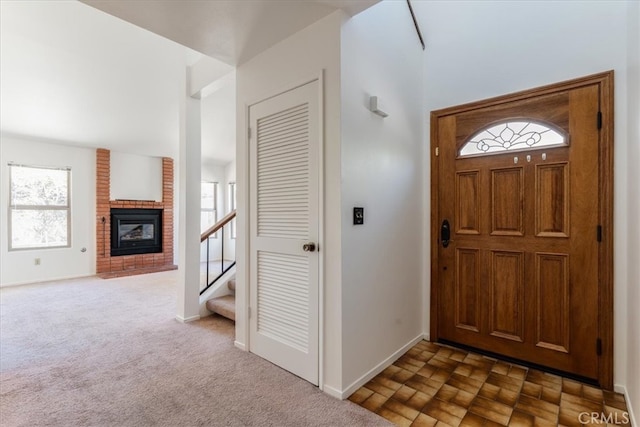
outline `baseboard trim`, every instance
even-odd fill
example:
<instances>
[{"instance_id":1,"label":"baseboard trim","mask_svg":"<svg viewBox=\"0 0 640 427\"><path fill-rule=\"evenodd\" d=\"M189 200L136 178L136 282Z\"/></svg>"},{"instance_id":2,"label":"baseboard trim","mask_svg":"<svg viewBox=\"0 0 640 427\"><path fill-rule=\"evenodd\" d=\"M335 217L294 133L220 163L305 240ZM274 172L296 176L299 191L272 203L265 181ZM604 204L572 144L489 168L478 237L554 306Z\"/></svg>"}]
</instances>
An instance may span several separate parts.
<instances>
[{"instance_id":1,"label":"baseboard trim","mask_svg":"<svg viewBox=\"0 0 640 427\"><path fill-rule=\"evenodd\" d=\"M247 351L246 345L245 344L238 341L234 341L234 346L238 348L243 351Z\"/></svg>"},{"instance_id":2,"label":"baseboard trim","mask_svg":"<svg viewBox=\"0 0 640 427\"><path fill-rule=\"evenodd\" d=\"M625 385L615 384L614 389L615 392L623 394L625 397L628 412L631 426L638 426L634 413L634 409L631 405L631 400Z\"/></svg>"},{"instance_id":3,"label":"baseboard trim","mask_svg":"<svg viewBox=\"0 0 640 427\"><path fill-rule=\"evenodd\" d=\"M339 399L343 400L350 396L354 392L392 364L412 347L416 344L424 339L424 334L421 333L380 363L373 368L341 392L334 389L336 394L329 393L326 389L331 387L325 387L325 391L329 394L339 398Z\"/></svg>"},{"instance_id":4,"label":"baseboard trim","mask_svg":"<svg viewBox=\"0 0 640 427\"><path fill-rule=\"evenodd\" d=\"M48 278L40 280L34 280L20 282L0 283L0 288L6 288L19 286L47 284L53 282L76 279L89 278L93 278L100 279L100 277L94 274L82 274L80 275L63 276L54 278Z\"/></svg>"},{"instance_id":5,"label":"baseboard trim","mask_svg":"<svg viewBox=\"0 0 640 427\"><path fill-rule=\"evenodd\" d=\"M176 315L176 320L177 320L182 323L187 323L198 320L200 319L200 315L196 315L185 318L182 317L178 315Z\"/></svg>"},{"instance_id":6,"label":"baseboard trim","mask_svg":"<svg viewBox=\"0 0 640 427\"><path fill-rule=\"evenodd\" d=\"M331 386L325 385L324 385L322 389L323 392L333 397L341 400L345 399L341 396L343 395L341 391Z\"/></svg>"},{"instance_id":7,"label":"baseboard trim","mask_svg":"<svg viewBox=\"0 0 640 427\"><path fill-rule=\"evenodd\" d=\"M424 335L423 333L423 339L430 342L431 341L430 339L430 335L429 333L425 333Z\"/></svg>"}]
</instances>

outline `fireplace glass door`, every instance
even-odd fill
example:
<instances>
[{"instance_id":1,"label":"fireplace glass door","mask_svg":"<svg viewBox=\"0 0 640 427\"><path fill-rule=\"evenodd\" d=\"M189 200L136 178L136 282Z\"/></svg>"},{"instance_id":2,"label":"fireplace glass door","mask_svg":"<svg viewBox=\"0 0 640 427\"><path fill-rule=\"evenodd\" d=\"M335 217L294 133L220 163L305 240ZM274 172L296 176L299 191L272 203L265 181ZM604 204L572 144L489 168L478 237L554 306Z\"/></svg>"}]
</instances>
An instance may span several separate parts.
<instances>
[{"instance_id":1,"label":"fireplace glass door","mask_svg":"<svg viewBox=\"0 0 640 427\"><path fill-rule=\"evenodd\" d=\"M161 229L162 210L158 209L111 209L111 255L113 256L162 252Z\"/></svg>"}]
</instances>

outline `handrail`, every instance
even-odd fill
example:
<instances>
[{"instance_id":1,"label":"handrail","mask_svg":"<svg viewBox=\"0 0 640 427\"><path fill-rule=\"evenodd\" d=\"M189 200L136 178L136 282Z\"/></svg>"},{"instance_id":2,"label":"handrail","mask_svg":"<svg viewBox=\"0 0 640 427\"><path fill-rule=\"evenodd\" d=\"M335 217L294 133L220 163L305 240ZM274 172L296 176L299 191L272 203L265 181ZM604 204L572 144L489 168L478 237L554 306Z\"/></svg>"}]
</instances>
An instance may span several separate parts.
<instances>
[{"instance_id":1,"label":"handrail","mask_svg":"<svg viewBox=\"0 0 640 427\"><path fill-rule=\"evenodd\" d=\"M231 221L236 217L236 211L233 210L201 235L201 245L205 243L205 261L206 267L204 281L201 285L200 295L204 294L209 289L230 270L235 266L235 245L231 245L233 249L231 252L232 256L231 260L227 262L227 257L230 253L225 253L225 230L232 227ZM216 258L219 250L219 260L212 260L210 256L211 252L210 247L213 243ZM212 261L220 264L220 269L217 273L210 270ZM220 233L220 239L214 244L209 237L219 231ZM215 278L211 279L210 273L216 274ZM201 259L203 254L201 253Z\"/></svg>"},{"instance_id":2,"label":"handrail","mask_svg":"<svg viewBox=\"0 0 640 427\"><path fill-rule=\"evenodd\" d=\"M219 230L236 217L236 210L233 210L219 221L211 227L204 232L201 236L201 242L205 241L208 238L213 234Z\"/></svg>"}]
</instances>

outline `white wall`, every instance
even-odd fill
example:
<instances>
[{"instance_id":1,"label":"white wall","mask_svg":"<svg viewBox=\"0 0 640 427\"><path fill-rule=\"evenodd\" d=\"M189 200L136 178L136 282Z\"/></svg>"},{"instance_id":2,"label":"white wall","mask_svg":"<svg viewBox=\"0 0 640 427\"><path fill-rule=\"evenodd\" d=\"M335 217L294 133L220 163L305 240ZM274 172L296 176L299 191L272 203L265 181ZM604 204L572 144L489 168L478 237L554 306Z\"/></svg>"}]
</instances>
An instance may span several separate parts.
<instances>
[{"instance_id":1,"label":"white wall","mask_svg":"<svg viewBox=\"0 0 640 427\"><path fill-rule=\"evenodd\" d=\"M110 200L122 199L127 200L151 200L161 202L162 198L163 183L162 158L137 155L114 151L110 151L110 165L111 169L110 180Z\"/></svg>"},{"instance_id":2,"label":"white wall","mask_svg":"<svg viewBox=\"0 0 640 427\"><path fill-rule=\"evenodd\" d=\"M235 159L236 133L236 95L235 72L218 81L214 82L210 85L214 91L201 99L202 121L202 162L216 162L222 165L227 164Z\"/></svg>"},{"instance_id":3,"label":"white wall","mask_svg":"<svg viewBox=\"0 0 640 427\"><path fill-rule=\"evenodd\" d=\"M640 175L640 108L640 2L630 1L628 5L628 84L628 135L629 149L627 161L628 181L629 185L628 192L629 209L628 222L629 237L628 256L628 289L627 302L628 306L627 335L628 347L626 381L629 402L629 406L633 408L636 426L640 420L640 309L640 248Z\"/></svg>"},{"instance_id":4,"label":"white wall","mask_svg":"<svg viewBox=\"0 0 640 427\"><path fill-rule=\"evenodd\" d=\"M11 285L95 274L95 171L96 157L94 149L82 148L42 142L3 135L0 139L0 171L1 175L0 194L0 263L1 267L0 282L1 286ZM9 201L8 162L38 166L71 167L71 247L51 249L8 251L7 233L8 229L7 216L7 208ZM33 263L36 257L41 259L40 266ZM86 248L86 252L81 252L81 248Z\"/></svg>"},{"instance_id":5,"label":"white wall","mask_svg":"<svg viewBox=\"0 0 640 427\"><path fill-rule=\"evenodd\" d=\"M0 49L2 56L0 63L0 127L4 132L111 149L135 154L173 157L177 156L178 108L180 82L184 80L187 57L192 57L194 52L172 41L105 13L79 1L0 1Z\"/></svg>"},{"instance_id":6,"label":"white wall","mask_svg":"<svg viewBox=\"0 0 640 427\"><path fill-rule=\"evenodd\" d=\"M249 105L293 87L324 72L324 208L325 234L320 244L324 249L324 329L323 346L324 363L321 367L321 379L324 383L324 390L331 392L340 389L342 381L341 368L341 219L340 180L341 176L340 145L340 27L345 17L343 11L337 11L274 46L237 68L237 166L238 226L237 253L236 342L239 347L246 347L248 338L248 326L246 322L247 291L248 283L247 269L248 259L246 255L248 237L245 232L248 228L248 173L247 114Z\"/></svg>"},{"instance_id":7,"label":"white wall","mask_svg":"<svg viewBox=\"0 0 640 427\"><path fill-rule=\"evenodd\" d=\"M423 130L425 118L422 95L424 54L411 20L410 13L405 2L383 2L357 15L345 23L342 30L341 68L342 120L342 310L343 390L355 391L349 387L374 368L386 365L397 351L423 335L423 289L422 264L427 259L422 252L422 221L429 216L423 212ZM368 111L369 98L377 95L389 117L383 118ZM365 221L363 225L353 225L353 206L365 207Z\"/></svg>"},{"instance_id":8,"label":"white wall","mask_svg":"<svg viewBox=\"0 0 640 427\"><path fill-rule=\"evenodd\" d=\"M615 204L614 321L615 327L614 382L618 385L629 384L628 363L638 363L627 359L627 333L638 335L637 325L629 325L627 301L631 288L629 277L629 264L638 264L639 257L637 244L633 253L628 251L629 222L638 220L630 218L630 205L627 197L637 186L637 171L632 182L629 175L629 121L637 123L637 116L631 117L628 110L627 49L627 2L591 1L553 2L522 1L514 2L431 1L414 3L419 22L424 32L427 46L425 88L425 113L433 110L609 70L615 69ZM429 241L429 229L424 227L424 241ZM429 165L428 150L424 164ZM430 200L427 187L424 194Z\"/></svg>"},{"instance_id":9,"label":"white wall","mask_svg":"<svg viewBox=\"0 0 640 427\"><path fill-rule=\"evenodd\" d=\"M206 92L211 83L234 71L234 66L224 63L209 56L199 54L200 58L188 68L188 77L189 85L188 92L190 96L194 96L202 98L202 96L197 96L197 94L203 95L202 92Z\"/></svg>"}]
</instances>

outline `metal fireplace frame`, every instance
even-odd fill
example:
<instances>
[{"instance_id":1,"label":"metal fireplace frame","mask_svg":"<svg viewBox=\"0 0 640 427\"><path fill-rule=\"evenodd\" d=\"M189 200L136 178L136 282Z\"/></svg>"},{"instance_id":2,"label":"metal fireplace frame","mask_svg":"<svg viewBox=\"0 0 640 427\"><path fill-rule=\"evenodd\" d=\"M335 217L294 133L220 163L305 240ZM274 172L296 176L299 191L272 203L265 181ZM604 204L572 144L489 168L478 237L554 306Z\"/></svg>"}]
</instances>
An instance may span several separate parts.
<instances>
[{"instance_id":1,"label":"metal fireplace frame","mask_svg":"<svg viewBox=\"0 0 640 427\"><path fill-rule=\"evenodd\" d=\"M163 209L137 209L111 208L111 256L120 256L162 252L162 223ZM119 234L120 225L131 224L131 223L150 224L154 225L154 237L151 239L145 239L135 240L128 242L121 240Z\"/></svg>"}]
</instances>

